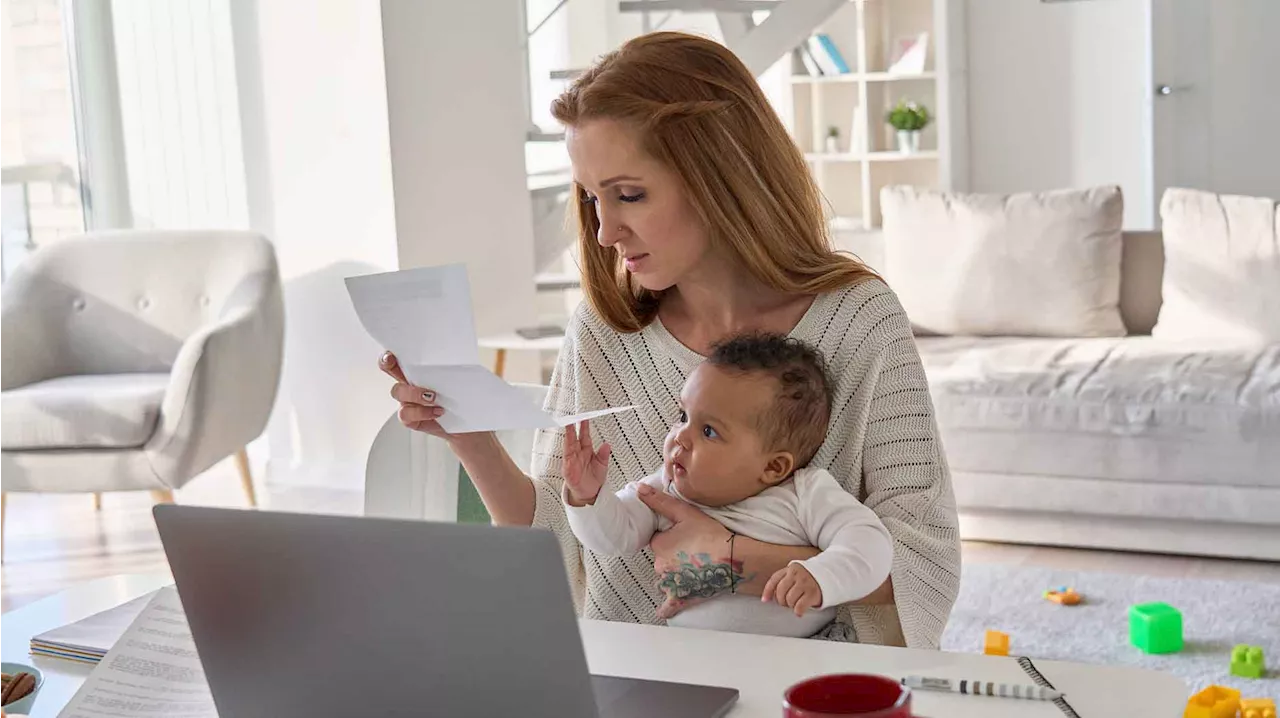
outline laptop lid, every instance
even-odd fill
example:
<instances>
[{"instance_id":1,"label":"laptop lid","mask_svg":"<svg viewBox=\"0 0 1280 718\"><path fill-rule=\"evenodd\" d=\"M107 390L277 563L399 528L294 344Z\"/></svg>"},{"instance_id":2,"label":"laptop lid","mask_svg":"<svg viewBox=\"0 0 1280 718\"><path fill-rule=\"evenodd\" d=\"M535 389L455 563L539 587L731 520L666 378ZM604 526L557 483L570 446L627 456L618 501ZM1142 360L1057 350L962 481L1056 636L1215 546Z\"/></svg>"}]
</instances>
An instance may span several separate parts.
<instances>
[{"instance_id":1,"label":"laptop lid","mask_svg":"<svg viewBox=\"0 0 1280 718\"><path fill-rule=\"evenodd\" d=\"M551 532L532 529L161 505L153 513L219 714L241 718L303 716L515 715L550 718L595 716L596 706L559 547Z\"/></svg>"}]
</instances>

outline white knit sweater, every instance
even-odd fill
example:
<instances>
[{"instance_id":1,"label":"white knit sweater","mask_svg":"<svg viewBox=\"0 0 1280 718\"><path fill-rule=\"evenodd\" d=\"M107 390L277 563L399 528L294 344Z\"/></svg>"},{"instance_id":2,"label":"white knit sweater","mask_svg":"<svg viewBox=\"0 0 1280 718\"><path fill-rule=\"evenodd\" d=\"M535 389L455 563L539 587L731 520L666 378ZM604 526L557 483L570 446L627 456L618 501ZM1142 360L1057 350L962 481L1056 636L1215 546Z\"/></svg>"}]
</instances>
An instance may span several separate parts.
<instances>
[{"instance_id":1,"label":"white knit sweater","mask_svg":"<svg viewBox=\"0 0 1280 718\"><path fill-rule=\"evenodd\" d=\"M872 643L904 643L912 647L937 647L959 587L960 555L955 502L924 374L908 320L895 294L880 280L871 280L818 297L790 335L817 348L826 358L836 386L827 439L810 465L827 469L849 491L880 517L894 539L893 581L895 606L841 606L836 623L823 637ZM593 437L613 445L606 490L614 492L661 464L663 440L679 411L676 401L685 378L704 358L675 339L658 320L634 334L617 333L584 302L572 317L545 407L559 416L632 404L638 409L593 420ZM559 537L578 603L584 617L642 623L662 623L655 613L662 600L649 551L625 557L598 555L581 547L570 528L561 499L564 430L540 431L534 448L535 526L547 527Z\"/></svg>"}]
</instances>

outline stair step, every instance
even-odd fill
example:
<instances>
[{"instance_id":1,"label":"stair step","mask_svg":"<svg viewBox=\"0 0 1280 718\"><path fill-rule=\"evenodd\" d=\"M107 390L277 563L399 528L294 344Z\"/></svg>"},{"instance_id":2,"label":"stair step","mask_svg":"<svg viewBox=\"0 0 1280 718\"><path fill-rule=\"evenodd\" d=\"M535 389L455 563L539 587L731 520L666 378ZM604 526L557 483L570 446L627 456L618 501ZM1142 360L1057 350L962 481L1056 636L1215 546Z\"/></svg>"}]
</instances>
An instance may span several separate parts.
<instances>
[{"instance_id":1,"label":"stair step","mask_svg":"<svg viewBox=\"0 0 1280 718\"><path fill-rule=\"evenodd\" d=\"M535 276L535 290L541 292L545 292L562 291L574 289L579 289L581 286L581 280L578 274L543 273Z\"/></svg>"},{"instance_id":2,"label":"stair step","mask_svg":"<svg viewBox=\"0 0 1280 718\"><path fill-rule=\"evenodd\" d=\"M565 134L561 132L529 131L526 135L527 141L534 142L561 142L565 141Z\"/></svg>"},{"instance_id":3,"label":"stair step","mask_svg":"<svg viewBox=\"0 0 1280 718\"><path fill-rule=\"evenodd\" d=\"M620 0L619 5L619 12L687 12L748 13L772 10L783 2L780 0Z\"/></svg>"}]
</instances>

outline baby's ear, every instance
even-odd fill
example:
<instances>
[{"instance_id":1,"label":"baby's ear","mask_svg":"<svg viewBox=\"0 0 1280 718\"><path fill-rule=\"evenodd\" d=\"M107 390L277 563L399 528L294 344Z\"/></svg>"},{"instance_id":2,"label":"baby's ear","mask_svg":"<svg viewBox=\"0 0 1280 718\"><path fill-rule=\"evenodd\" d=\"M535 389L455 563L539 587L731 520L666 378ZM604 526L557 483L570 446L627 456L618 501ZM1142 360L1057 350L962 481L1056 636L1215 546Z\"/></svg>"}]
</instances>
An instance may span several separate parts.
<instances>
[{"instance_id":1,"label":"baby's ear","mask_svg":"<svg viewBox=\"0 0 1280 718\"><path fill-rule=\"evenodd\" d=\"M790 452L776 452L770 456L761 480L767 485L772 486L779 484L791 475L795 467L795 458Z\"/></svg>"}]
</instances>

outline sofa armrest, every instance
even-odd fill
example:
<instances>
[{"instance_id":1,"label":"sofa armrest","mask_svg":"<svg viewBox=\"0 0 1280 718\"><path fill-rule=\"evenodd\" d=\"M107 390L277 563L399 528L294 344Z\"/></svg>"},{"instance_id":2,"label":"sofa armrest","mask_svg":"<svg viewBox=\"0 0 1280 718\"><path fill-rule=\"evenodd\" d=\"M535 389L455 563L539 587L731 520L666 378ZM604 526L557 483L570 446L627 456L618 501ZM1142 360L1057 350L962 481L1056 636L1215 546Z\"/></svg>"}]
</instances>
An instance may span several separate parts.
<instances>
[{"instance_id":1,"label":"sofa armrest","mask_svg":"<svg viewBox=\"0 0 1280 718\"><path fill-rule=\"evenodd\" d=\"M175 487L243 447L263 432L274 403L280 375L283 340L283 302L278 281L262 277L262 291L252 292L228 308L217 322L202 327L185 340L175 360L161 409L157 430L145 448L158 475L170 485Z\"/></svg>"}]
</instances>

